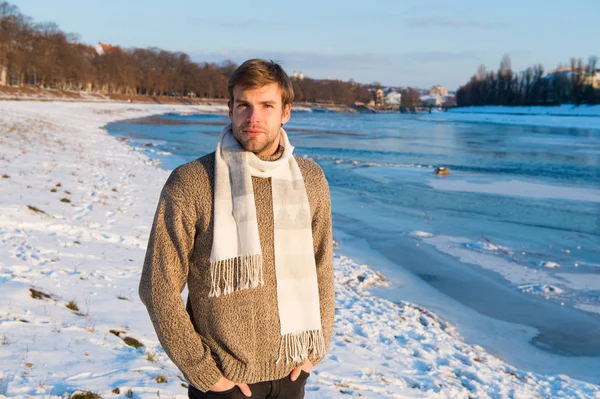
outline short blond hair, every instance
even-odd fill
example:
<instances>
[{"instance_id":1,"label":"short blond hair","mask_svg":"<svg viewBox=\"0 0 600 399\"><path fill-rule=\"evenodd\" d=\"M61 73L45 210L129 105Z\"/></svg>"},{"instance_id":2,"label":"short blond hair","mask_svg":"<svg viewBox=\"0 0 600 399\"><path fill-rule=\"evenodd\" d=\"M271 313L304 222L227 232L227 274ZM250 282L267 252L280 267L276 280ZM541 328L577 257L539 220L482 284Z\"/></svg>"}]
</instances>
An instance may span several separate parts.
<instances>
[{"instance_id":1,"label":"short blond hair","mask_svg":"<svg viewBox=\"0 0 600 399\"><path fill-rule=\"evenodd\" d=\"M233 91L236 86L240 86L244 89L259 88L272 83L278 83L282 93L282 106L291 105L294 98L293 86L289 77L278 63L262 59L251 59L246 61L233 72L228 81L229 107L233 107L234 97Z\"/></svg>"}]
</instances>

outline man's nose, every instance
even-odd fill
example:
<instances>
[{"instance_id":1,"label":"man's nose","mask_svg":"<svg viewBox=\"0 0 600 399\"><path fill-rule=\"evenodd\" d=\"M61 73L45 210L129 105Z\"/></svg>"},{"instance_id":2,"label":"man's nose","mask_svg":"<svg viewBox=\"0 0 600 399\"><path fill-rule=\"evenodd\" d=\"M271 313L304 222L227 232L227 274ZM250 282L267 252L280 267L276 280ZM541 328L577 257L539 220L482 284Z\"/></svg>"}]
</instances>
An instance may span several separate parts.
<instances>
[{"instance_id":1,"label":"man's nose","mask_svg":"<svg viewBox=\"0 0 600 399\"><path fill-rule=\"evenodd\" d=\"M259 122L260 118L260 116L257 108L256 107L252 107L249 109L248 118L249 122L256 123L254 122Z\"/></svg>"}]
</instances>

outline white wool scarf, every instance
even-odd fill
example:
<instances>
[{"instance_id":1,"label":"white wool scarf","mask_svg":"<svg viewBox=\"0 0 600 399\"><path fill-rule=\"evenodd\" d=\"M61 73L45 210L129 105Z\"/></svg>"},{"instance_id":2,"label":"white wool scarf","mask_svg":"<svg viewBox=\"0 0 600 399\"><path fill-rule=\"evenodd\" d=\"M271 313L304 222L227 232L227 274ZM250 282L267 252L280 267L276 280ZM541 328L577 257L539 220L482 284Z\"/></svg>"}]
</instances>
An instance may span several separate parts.
<instances>
[{"instance_id":1,"label":"white wool scarf","mask_svg":"<svg viewBox=\"0 0 600 399\"><path fill-rule=\"evenodd\" d=\"M283 128L280 132L280 145L285 149L280 159L273 161L262 161L254 153L245 150L235 138L230 124L224 128L215 155L214 214L214 236L210 259L210 268L212 285L209 297L231 294L237 290L254 289L263 285L262 257L252 180L252 176L271 179L274 227L274 244L277 296L281 334L281 339L278 362L282 359L288 362L300 363L306 359L311 352L320 357L325 354L325 348L321 324L318 286L312 234L312 219L305 184L299 167L293 155L293 149Z\"/></svg>"}]
</instances>

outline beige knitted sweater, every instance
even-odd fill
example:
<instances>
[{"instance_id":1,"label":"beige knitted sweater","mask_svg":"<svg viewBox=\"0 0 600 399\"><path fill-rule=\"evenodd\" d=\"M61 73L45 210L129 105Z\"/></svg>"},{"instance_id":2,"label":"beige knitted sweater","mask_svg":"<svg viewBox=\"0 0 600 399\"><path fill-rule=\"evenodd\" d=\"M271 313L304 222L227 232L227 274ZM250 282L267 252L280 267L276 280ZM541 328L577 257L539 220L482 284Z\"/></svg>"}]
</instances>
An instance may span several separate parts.
<instances>
[{"instance_id":1,"label":"beige knitted sweater","mask_svg":"<svg viewBox=\"0 0 600 399\"><path fill-rule=\"evenodd\" d=\"M213 212L214 152L174 170L162 190L149 240L139 290L140 297L146 306L162 347L192 385L203 391L209 390L223 376L236 382L252 383L283 378L297 365L281 361L277 363L281 339L277 300L275 268L271 186L269 179L252 177L263 262L264 285L254 289L236 291L229 295L208 298L211 285L209 268L213 234ZM331 339L334 314L333 249L330 200L328 185L321 168L314 162L296 157L306 188L312 216L313 240L319 290L322 327L327 348ZM187 283L189 293L186 307L180 294ZM275 154L262 160L277 160L282 154L282 148ZM321 359L311 355L309 359L316 365Z\"/></svg>"}]
</instances>

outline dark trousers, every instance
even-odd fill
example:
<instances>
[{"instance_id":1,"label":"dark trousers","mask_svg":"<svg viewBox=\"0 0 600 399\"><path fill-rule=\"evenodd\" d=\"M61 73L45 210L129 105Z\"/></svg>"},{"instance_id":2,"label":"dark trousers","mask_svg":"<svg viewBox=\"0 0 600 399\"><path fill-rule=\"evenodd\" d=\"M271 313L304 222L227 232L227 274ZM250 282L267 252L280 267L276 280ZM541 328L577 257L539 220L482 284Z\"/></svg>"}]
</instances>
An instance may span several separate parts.
<instances>
[{"instance_id":1,"label":"dark trousers","mask_svg":"<svg viewBox=\"0 0 600 399\"><path fill-rule=\"evenodd\" d=\"M304 390L307 379L310 374L302 370L300 375L296 381L291 381L290 377L288 376L278 380L248 384L252 393L251 399L304 399ZM190 385L188 391L189 399L245 399L246 397L237 386L229 390L221 392L212 392L214 391L203 392Z\"/></svg>"}]
</instances>

